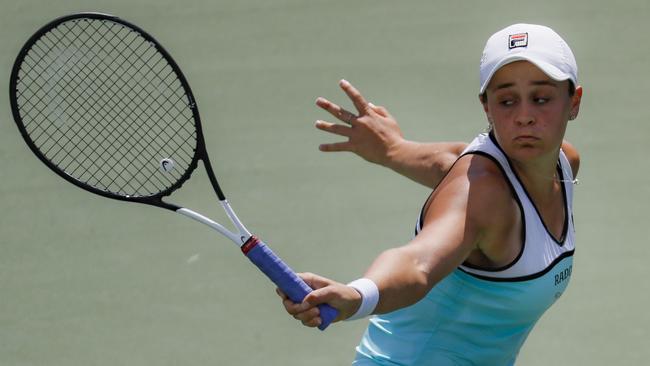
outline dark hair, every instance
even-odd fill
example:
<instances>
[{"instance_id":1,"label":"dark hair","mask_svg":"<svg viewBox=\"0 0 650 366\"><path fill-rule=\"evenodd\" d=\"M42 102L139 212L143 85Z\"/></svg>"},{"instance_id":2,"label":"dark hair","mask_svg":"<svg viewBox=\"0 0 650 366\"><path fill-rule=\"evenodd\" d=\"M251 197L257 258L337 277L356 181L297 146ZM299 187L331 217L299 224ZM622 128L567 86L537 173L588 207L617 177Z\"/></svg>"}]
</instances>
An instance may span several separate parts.
<instances>
[{"instance_id":1,"label":"dark hair","mask_svg":"<svg viewBox=\"0 0 650 366\"><path fill-rule=\"evenodd\" d=\"M570 98L571 97L573 97L575 93L576 87L572 81L570 79L569 81L569 85L568 90ZM480 99L482 103L487 103L487 93L486 91L480 95Z\"/></svg>"}]
</instances>

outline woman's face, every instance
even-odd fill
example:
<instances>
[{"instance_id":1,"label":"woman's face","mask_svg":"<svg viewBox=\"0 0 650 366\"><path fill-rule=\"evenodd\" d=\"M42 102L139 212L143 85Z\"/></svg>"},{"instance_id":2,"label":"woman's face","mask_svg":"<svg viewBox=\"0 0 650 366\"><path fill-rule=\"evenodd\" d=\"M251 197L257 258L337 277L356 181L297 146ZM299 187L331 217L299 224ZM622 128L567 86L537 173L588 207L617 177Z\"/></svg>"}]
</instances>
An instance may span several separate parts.
<instances>
[{"instance_id":1,"label":"woman's face","mask_svg":"<svg viewBox=\"0 0 650 366\"><path fill-rule=\"evenodd\" d=\"M555 160L563 140L568 120L578 114L582 88L578 86L573 96L569 95L569 81L554 81L529 61L517 61L504 66L495 73L486 89L487 101L483 103L486 114L492 124L495 137L510 158L520 162L533 161L544 157Z\"/></svg>"}]
</instances>

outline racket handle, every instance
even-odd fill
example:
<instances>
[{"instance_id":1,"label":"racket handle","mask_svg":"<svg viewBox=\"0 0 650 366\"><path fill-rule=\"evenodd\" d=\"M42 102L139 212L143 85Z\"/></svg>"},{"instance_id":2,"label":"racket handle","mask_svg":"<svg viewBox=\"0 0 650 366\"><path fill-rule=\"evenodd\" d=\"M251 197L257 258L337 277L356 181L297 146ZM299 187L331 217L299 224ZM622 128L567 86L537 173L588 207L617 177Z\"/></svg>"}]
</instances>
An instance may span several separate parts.
<instances>
[{"instance_id":1,"label":"racket handle","mask_svg":"<svg viewBox=\"0 0 650 366\"><path fill-rule=\"evenodd\" d=\"M253 236L241 248L244 254L295 303L301 303L306 296L314 290L308 285L263 242ZM339 311L327 304L318 305L322 322L318 327L321 330L325 330L338 314Z\"/></svg>"}]
</instances>

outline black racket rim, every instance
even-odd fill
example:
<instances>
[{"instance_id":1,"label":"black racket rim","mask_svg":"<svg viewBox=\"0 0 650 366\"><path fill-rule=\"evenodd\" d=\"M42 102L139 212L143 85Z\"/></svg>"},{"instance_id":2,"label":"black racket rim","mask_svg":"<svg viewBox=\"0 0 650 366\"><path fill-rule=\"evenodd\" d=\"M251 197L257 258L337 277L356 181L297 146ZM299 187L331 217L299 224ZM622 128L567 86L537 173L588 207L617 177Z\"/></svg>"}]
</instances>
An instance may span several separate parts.
<instances>
[{"instance_id":1,"label":"black racket rim","mask_svg":"<svg viewBox=\"0 0 650 366\"><path fill-rule=\"evenodd\" d=\"M24 140L35 155L54 172L69 182L83 189L102 196L118 200L143 203L157 206L176 211L180 206L165 202L161 199L181 187L189 178L198 165L198 161L202 160L219 201L226 199L218 183L211 167L205 146L198 107L189 84L177 63L160 43L152 36L141 28L125 20L113 15L95 12L81 12L60 17L53 20L43 26L29 38L20 51L14 63L10 79L10 103L14 120L17 125ZM19 80L19 73L25 57L34 45L46 34L63 23L79 19L105 20L120 24L137 32L145 39L153 44L174 71L186 94L193 117L196 129L196 150L188 167L182 176L172 185L166 189L154 194L146 196L129 196L116 194L109 191L101 190L80 181L62 171L44 155L32 140L24 125L20 111L17 94L17 87Z\"/></svg>"}]
</instances>

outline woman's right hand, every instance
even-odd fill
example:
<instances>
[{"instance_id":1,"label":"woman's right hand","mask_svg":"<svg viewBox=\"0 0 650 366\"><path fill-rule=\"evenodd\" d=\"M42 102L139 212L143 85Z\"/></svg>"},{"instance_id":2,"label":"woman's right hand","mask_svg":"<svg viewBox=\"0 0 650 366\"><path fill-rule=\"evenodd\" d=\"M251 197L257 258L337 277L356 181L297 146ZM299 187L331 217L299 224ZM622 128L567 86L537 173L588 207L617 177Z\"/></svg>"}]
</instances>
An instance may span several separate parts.
<instances>
[{"instance_id":1,"label":"woman's right hand","mask_svg":"<svg viewBox=\"0 0 650 366\"><path fill-rule=\"evenodd\" d=\"M321 323L320 313L317 305L326 303L338 310L339 314L333 322L341 321L350 317L357 311L361 303L361 296L358 291L351 287L323 277L310 273L299 273L298 275L314 290L303 299L302 303L295 303L288 298L280 289L276 289L277 294L281 297L286 311L296 319L302 322L303 325L310 327L318 327Z\"/></svg>"}]
</instances>

